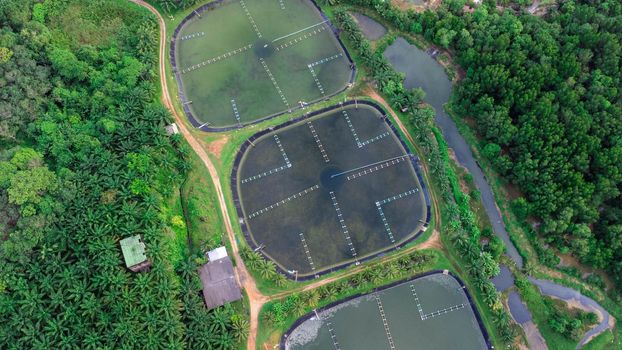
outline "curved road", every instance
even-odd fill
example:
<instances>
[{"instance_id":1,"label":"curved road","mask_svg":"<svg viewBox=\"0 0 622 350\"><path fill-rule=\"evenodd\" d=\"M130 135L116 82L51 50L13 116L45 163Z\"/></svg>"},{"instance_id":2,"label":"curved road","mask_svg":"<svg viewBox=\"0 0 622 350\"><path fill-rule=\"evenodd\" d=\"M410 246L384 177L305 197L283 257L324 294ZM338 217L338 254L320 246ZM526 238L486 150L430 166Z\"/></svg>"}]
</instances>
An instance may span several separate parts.
<instances>
[{"instance_id":1,"label":"curved road","mask_svg":"<svg viewBox=\"0 0 622 350\"><path fill-rule=\"evenodd\" d=\"M237 243L224 196L221 183L216 169L208 155L194 136L190 133L182 117L175 109L171 99L166 78L166 24L162 16L154 7L142 0L127 0L147 9L158 18L160 31L159 52L159 72L162 91L161 101L174 117L183 136L207 168L216 191L221 212L228 238L231 244L233 256L237 264L235 271L238 282L246 292L249 300L250 314L250 327L247 342L247 349L252 350L256 349L256 339L258 328L259 313L263 305L270 300L283 298L291 294L310 290L362 271L366 266L360 266L344 274L328 278L288 291L269 296L264 295L259 291L255 282L245 265L239 253L239 247ZM416 250L428 248L436 248L441 245L438 232L435 231L426 241L421 244L402 250L398 253L379 260L379 262L397 259ZM437 222L441 222L436 198L431 195ZM427 170L424 166L424 176L428 176ZM404 127L400 125L405 134L409 136Z\"/></svg>"},{"instance_id":2,"label":"curved road","mask_svg":"<svg viewBox=\"0 0 622 350\"><path fill-rule=\"evenodd\" d=\"M254 280L246 268L242 259L239 253L239 249L231 223L219 177L216 169L205 151L200 144L189 131L181 116L177 112L171 100L166 78L166 72L165 65L166 59L165 55L166 51L166 24L163 18L154 7L142 0L128 0L145 8L158 17L160 31L159 54L159 72L162 91L161 100L174 117L176 121L181 133L198 156L202 161L208 170L217 194L219 205L236 264L236 277L239 283L245 290L249 299L250 313L250 328L247 343L247 349L255 349L256 337L258 326L258 316L262 306L270 299L261 293L258 289Z\"/></svg>"}]
</instances>

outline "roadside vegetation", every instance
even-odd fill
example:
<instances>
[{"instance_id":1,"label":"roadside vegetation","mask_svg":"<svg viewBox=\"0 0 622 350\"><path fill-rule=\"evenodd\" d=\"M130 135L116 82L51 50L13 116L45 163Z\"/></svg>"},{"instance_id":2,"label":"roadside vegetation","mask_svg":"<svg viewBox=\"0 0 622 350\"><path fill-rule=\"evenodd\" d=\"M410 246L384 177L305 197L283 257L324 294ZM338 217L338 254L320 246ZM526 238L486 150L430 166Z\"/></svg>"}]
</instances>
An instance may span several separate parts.
<instances>
[{"instance_id":1,"label":"roadside vegetation","mask_svg":"<svg viewBox=\"0 0 622 350\"><path fill-rule=\"evenodd\" d=\"M265 343L272 345L278 344L281 336L297 319L313 310L356 294L372 292L374 288L417 275L425 271L436 269L447 269L452 266L438 250L425 250L411 253L387 264L376 263L371 265L363 271L337 281L326 284L318 288L289 295L288 297L275 300L268 303L263 307L260 317L262 321L258 336L258 345Z\"/></svg>"}]
</instances>

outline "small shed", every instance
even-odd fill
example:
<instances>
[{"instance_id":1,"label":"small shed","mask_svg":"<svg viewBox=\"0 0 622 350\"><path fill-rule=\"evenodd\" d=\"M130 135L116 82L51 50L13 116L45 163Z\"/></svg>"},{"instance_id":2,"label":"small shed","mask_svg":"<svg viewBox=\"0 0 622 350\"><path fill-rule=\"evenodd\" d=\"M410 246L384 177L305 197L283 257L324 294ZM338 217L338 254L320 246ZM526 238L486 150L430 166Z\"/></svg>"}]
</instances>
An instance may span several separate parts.
<instances>
[{"instance_id":1,"label":"small shed","mask_svg":"<svg viewBox=\"0 0 622 350\"><path fill-rule=\"evenodd\" d=\"M199 270L200 277L203 288L203 294L206 306L211 309L242 298L241 291L235 277L233 266L232 262L227 254L225 247L219 247L207 253L209 259L208 263L202 266Z\"/></svg>"},{"instance_id":2,"label":"small shed","mask_svg":"<svg viewBox=\"0 0 622 350\"><path fill-rule=\"evenodd\" d=\"M135 235L122 239L120 243L121 248L125 262L127 268L134 272L139 272L149 268L151 264L146 255L146 246L142 239L140 235Z\"/></svg>"},{"instance_id":3,"label":"small shed","mask_svg":"<svg viewBox=\"0 0 622 350\"><path fill-rule=\"evenodd\" d=\"M179 134L179 130L177 125L175 124L177 123L173 123L171 124L166 126L165 128L167 135L171 136L169 135Z\"/></svg>"}]
</instances>

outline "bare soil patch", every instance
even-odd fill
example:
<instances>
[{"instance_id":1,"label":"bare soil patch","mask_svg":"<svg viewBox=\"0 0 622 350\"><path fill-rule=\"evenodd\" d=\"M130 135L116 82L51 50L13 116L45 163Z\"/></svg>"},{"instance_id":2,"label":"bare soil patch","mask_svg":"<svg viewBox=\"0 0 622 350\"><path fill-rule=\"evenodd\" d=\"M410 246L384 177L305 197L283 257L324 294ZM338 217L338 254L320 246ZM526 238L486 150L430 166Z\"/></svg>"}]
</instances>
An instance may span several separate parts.
<instances>
[{"instance_id":1,"label":"bare soil patch","mask_svg":"<svg viewBox=\"0 0 622 350\"><path fill-rule=\"evenodd\" d=\"M207 150L212 154L218 159L220 159L221 154L224 147L227 143L229 141L229 137L227 136L223 136L207 144Z\"/></svg>"}]
</instances>

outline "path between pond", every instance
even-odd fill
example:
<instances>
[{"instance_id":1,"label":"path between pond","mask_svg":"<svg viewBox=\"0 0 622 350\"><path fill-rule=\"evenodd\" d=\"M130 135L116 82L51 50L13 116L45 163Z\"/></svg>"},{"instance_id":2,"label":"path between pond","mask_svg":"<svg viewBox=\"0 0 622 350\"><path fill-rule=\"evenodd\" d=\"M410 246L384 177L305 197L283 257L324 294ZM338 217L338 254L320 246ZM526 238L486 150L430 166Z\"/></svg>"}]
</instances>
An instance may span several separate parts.
<instances>
[{"instance_id":1,"label":"path between pond","mask_svg":"<svg viewBox=\"0 0 622 350\"><path fill-rule=\"evenodd\" d=\"M161 101L174 117L182 135L206 167L213 182L227 233L228 238L231 244L233 256L236 262L235 272L237 281L245 291L249 300L250 316L249 334L247 341L247 349L256 350L256 339L259 323L259 313L263 305L271 300L283 298L294 293L310 290L352 275L363 270L366 266L360 266L347 273L328 278L285 292L268 296L260 292L252 276L248 271L239 253L239 248L231 222L218 173L210 158L199 142L189 131L182 116L177 112L173 105L166 78L166 23L158 11L154 7L142 0L127 0L145 8L155 15L158 19L160 31L159 52L159 72L162 91ZM439 233L435 230L425 242L402 250L397 254L379 260L379 262L396 259L415 250L442 247ZM438 223L440 218L436 199L432 197L433 204ZM424 176L427 176L427 171L424 167Z\"/></svg>"},{"instance_id":2,"label":"path between pond","mask_svg":"<svg viewBox=\"0 0 622 350\"><path fill-rule=\"evenodd\" d=\"M478 163L474 157L470 146L460 133L455 123L445 111L444 106L449 100L451 92L451 84L443 68L432 58L423 51L411 45L402 38L398 38L395 43L387 48L385 57L393 45L401 46L389 53L387 58L396 69L406 74L406 78L404 83L406 88L422 87L426 94L426 100L436 111L435 123L439 126L448 145L454 152L459 165L467 169L473 177L474 182L481 194L481 199L494 231L496 235L502 239L506 246L506 254L516 265L519 269L523 268L524 262L510 238L505 227L501 213L496 203L492 189ZM545 280L537 280L530 277L531 282L537 286L542 294L569 302L573 302L577 306L589 312L595 312L600 315L601 322L585 334L576 348L580 348L593 337L612 327L611 315L595 301L570 288ZM512 296L515 302L509 303L510 312L526 331L531 349L546 347L539 332L530 327L531 315L518 294ZM414 71L424 67L427 74L423 76ZM415 64L407 64L415 60Z\"/></svg>"}]
</instances>

